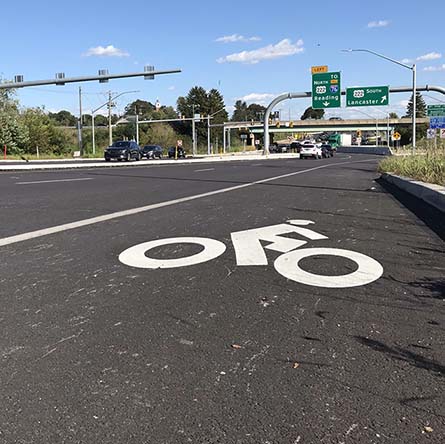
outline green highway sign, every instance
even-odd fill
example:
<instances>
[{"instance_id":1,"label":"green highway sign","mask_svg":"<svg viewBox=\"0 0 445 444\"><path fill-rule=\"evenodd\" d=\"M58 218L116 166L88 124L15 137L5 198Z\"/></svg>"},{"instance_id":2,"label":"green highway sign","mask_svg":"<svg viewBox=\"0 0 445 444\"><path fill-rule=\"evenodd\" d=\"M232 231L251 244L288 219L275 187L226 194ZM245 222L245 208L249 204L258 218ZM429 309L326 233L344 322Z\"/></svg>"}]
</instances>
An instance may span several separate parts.
<instances>
[{"instance_id":1,"label":"green highway sign","mask_svg":"<svg viewBox=\"0 0 445 444\"><path fill-rule=\"evenodd\" d=\"M336 108L341 107L341 76L340 72L329 72L325 73L321 73L313 74L312 79L312 109Z\"/></svg>"},{"instance_id":2,"label":"green highway sign","mask_svg":"<svg viewBox=\"0 0 445 444\"><path fill-rule=\"evenodd\" d=\"M346 93L346 107L372 106L382 106L389 105L389 86L374 86L372 87L361 87L347 88Z\"/></svg>"},{"instance_id":3,"label":"green highway sign","mask_svg":"<svg viewBox=\"0 0 445 444\"><path fill-rule=\"evenodd\" d=\"M440 117L445 116L445 104L443 105L428 105L427 108L427 113L428 117Z\"/></svg>"}]
</instances>

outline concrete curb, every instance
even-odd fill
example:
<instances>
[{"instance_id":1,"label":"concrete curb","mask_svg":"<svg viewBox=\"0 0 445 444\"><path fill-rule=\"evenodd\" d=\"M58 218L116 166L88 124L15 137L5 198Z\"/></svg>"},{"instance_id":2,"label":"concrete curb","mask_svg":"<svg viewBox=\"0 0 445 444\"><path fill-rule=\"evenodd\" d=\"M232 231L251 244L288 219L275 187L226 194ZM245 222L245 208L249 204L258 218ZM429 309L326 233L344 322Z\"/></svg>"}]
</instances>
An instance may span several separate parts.
<instances>
[{"instance_id":1,"label":"concrete curb","mask_svg":"<svg viewBox=\"0 0 445 444\"><path fill-rule=\"evenodd\" d=\"M399 176L389 173L385 173L380 177L384 180L414 196L422 200L445 214L445 187L443 186L418 181L408 178Z\"/></svg>"},{"instance_id":2,"label":"concrete curb","mask_svg":"<svg viewBox=\"0 0 445 444\"><path fill-rule=\"evenodd\" d=\"M195 164L206 163L210 163L236 161L258 161L286 159L298 159L300 154L275 154L266 156L256 154L252 155L227 155L180 159L176 160L149 160L129 163L125 162L106 162L102 159L97 162L87 163L81 160L77 163L66 163L49 162L45 164L32 164L32 160L28 163L10 165L0 164L0 171L18 171L41 170L72 169L104 168L131 167L157 165Z\"/></svg>"},{"instance_id":3,"label":"concrete curb","mask_svg":"<svg viewBox=\"0 0 445 444\"><path fill-rule=\"evenodd\" d=\"M392 155L391 150L387 147L381 146L383 147L361 146L346 146L342 147L338 147L336 152L343 153L365 154L386 155Z\"/></svg>"}]
</instances>

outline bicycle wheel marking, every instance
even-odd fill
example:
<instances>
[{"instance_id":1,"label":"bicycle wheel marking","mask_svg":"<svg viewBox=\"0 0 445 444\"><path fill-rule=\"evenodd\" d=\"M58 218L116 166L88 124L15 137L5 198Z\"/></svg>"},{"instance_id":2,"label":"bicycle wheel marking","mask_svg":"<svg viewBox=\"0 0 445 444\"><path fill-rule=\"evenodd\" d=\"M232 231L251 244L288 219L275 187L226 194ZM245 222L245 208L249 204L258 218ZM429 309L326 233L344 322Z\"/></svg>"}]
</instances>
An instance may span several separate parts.
<instances>
[{"instance_id":1,"label":"bicycle wheel marking","mask_svg":"<svg viewBox=\"0 0 445 444\"><path fill-rule=\"evenodd\" d=\"M175 268L194 265L209 261L216 258L224 253L226 248L225 244L219 241L206 238L182 237L180 238L170 238L151 241L136 245L126 250L119 255L119 260L126 265L138 268L153 269L163 268L161 269ZM191 256L175 259L155 259L146 256L146 252L154 248L173 244L195 244L203 246L204 250Z\"/></svg>"},{"instance_id":2,"label":"bicycle wheel marking","mask_svg":"<svg viewBox=\"0 0 445 444\"><path fill-rule=\"evenodd\" d=\"M274 264L275 269L283 276L293 281L312 286L328 288L348 288L366 285L380 278L383 273L383 268L380 263L366 255L356 252L348 250L332 248L309 248L296 250L282 255L277 258ZM333 276L319 275L307 272L300 267L299 263L303 258L322 255L340 257L350 259L358 265L358 269L351 273L345 275Z\"/></svg>"}]
</instances>

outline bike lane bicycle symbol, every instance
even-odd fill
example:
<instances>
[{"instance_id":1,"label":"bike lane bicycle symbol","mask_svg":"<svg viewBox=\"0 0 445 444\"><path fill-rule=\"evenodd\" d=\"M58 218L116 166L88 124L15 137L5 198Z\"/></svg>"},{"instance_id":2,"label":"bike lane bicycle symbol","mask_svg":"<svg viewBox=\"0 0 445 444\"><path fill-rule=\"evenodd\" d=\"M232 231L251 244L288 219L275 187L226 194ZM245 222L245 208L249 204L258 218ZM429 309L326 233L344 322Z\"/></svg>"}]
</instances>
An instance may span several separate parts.
<instances>
[{"instance_id":1,"label":"bike lane bicycle symbol","mask_svg":"<svg viewBox=\"0 0 445 444\"><path fill-rule=\"evenodd\" d=\"M348 288L366 285L378 280L383 275L383 268L381 264L371 257L358 252L335 248L302 248L308 241L283 236L292 233L313 241L329 239L329 238L306 227L315 223L308 220L289 220L287 223L231 233L231 238L235 252L237 266L260 266L269 264L265 249L282 253L274 262L274 269L287 279L306 285L328 288ZM224 243L214 239L198 237L177 237L149 241L129 248L122 252L119 256L119 261L128 266L145 269L168 269L195 265L213 260L225 253L227 247ZM344 275L336 276L321 275L308 272L302 269L299 264L302 260L314 256L327 256L344 258L355 262L357 267L355 271ZM190 256L174 259L162 259L150 258L146 253L155 248L175 244L193 244L202 246L204 250ZM270 242L265 247L261 242Z\"/></svg>"}]
</instances>

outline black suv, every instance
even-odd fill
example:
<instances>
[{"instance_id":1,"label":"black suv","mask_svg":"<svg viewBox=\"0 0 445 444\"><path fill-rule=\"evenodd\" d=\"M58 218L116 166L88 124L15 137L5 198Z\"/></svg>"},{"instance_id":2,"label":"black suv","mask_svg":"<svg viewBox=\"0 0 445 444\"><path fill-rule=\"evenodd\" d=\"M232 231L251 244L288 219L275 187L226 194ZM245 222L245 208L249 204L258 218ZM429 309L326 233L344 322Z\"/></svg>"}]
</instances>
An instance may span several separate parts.
<instances>
[{"instance_id":1,"label":"black suv","mask_svg":"<svg viewBox=\"0 0 445 444\"><path fill-rule=\"evenodd\" d=\"M128 161L133 160L141 160L141 150L139 146L136 142L132 141L116 141L110 146L105 150L104 155L105 161L109 161L112 159L116 159L119 161L123 160Z\"/></svg>"},{"instance_id":2,"label":"black suv","mask_svg":"<svg viewBox=\"0 0 445 444\"><path fill-rule=\"evenodd\" d=\"M146 145L141 149L141 153L142 157L146 157L148 159L152 159L156 158L161 159L163 155L163 149L161 146L157 145Z\"/></svg>"},{"instance_id":3,"label":"black suv","mask_svg":"<svg viewBox=\"0 0 445 444\"><path fill-rule=\"evenodd\" d=\"M177 158L185 158L186 156L185 150L181 147L170 147L168 150L168 157L171 158L175 158L176 156L176 149L177 151Z\"/></svg>"}]
</instances>

